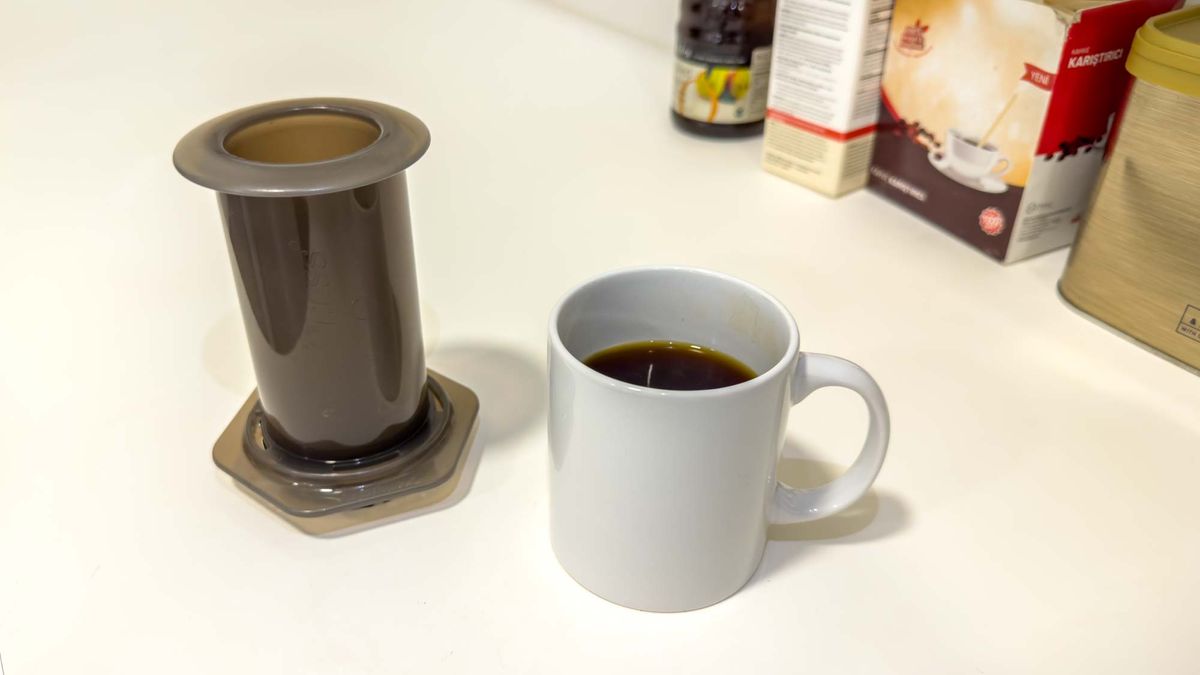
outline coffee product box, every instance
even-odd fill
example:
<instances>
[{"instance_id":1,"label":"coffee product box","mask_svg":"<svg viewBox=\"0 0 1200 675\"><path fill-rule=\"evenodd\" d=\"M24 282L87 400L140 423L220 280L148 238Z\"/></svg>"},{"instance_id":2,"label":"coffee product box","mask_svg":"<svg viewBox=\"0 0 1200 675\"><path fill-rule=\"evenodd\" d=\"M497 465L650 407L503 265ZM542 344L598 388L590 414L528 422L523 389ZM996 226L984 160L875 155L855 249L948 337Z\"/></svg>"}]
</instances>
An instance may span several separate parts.
<instances>
[{"instance_id":1,"label":"coffee product box","mask_svg":"<svg viewBox=\"0 0 1200 675\"><path fill-rule=\"evenodd\" d=\"M1140 0L1049 2L1026 0L896 0L886 52L878 130L870 168L870 189L920 215L1001 262L1012 262L1071 243L1096 181L1130 79L1123 65L1135 32L1148 18L1180 6L1180 0Z\"/></svg>"},{"instance_id":2,"label":"coffee product box","mask_svg":"<svg viewBox=\"0 0 1200 675\"><path fill-rule=\"evenodd\" d=\"M893 0L779 0L777 6L767 111L764 127L763 167L768 171L830 196L838 196L866 185L879 103L879 86Z\"/></svg>"}]
</instances>

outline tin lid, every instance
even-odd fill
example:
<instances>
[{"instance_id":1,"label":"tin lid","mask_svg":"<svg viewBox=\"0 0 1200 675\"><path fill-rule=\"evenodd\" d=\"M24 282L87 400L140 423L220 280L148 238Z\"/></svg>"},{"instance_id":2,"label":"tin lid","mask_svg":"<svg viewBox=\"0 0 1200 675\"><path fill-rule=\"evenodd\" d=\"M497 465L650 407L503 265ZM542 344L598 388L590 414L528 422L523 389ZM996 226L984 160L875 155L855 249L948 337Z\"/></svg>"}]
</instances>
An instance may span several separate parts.
<instances>
[{"instance_id":1,"label":"tin lid","mask_svg":"<svg viewBox=\"0 0 1200 675\"><path fill-rule=\"evenodd\" d=\"M430 144L430 132L418 118L398 108L369 101L340 98L313 98L278 101L240 109L205 122L184 136L177 145L172 158L178 171L191 181L223 193L245 196L276 197L310 196L351 189L375 183L404 171L422 156Z\"/></svg>"},{"instance_id":2,"label":"tin lid","mask_svg":"<svg viewBox=\"0 0 1200 675\"><path fill-rule=\"evenodd\" d=\"M1126 67L1136 78L1194 97L1200 97L1200 5L1152 17L1136 33Z\"/></svg>"}]
</instances>

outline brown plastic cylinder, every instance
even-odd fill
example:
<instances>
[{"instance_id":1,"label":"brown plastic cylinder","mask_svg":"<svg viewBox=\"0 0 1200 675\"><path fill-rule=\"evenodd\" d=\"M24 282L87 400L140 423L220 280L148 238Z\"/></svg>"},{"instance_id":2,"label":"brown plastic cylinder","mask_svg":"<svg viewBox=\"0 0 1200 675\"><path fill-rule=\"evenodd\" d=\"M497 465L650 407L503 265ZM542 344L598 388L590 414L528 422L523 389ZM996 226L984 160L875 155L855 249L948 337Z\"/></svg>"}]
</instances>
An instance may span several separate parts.
<instances>
[{"instance_id":1,"label":"brown plastic cylinder","mask_svg":"<svg viewBox=\"0 0 1200 675\"><path fill-rule=\"evenodd\" d=\"M271 440L295 455L323 462L370 456L403 440L425 421L426 375L406 182L403 172L428 146L428 133L416 118L388 106L344 99L311 99L256 106L218 118L189 134L176 149L176 166L190 179L216 189L260 397Z\"/></svg>"},{"instance_id":2,"label":"brown plastic cylinder","mask_svg":"<svg viewBox=\"0 0 1200 675\"><path fill-rule=\"evenodd\" d=\"M373 185L311 197L269 198L219 194L244 322L261 399L273 440L312 458L341 459L379 450L408 434L421 417L426 375L406 188L403 174Z\"/></svg>"}]
</instances>

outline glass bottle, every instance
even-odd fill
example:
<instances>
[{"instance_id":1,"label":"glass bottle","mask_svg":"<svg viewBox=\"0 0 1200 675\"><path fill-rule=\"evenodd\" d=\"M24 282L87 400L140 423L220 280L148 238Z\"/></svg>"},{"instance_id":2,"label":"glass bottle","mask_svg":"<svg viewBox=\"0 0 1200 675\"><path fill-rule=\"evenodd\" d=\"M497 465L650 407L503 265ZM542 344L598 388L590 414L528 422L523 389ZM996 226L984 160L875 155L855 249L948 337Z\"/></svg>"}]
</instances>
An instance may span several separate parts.
<instances>
[{"instance_id":1,"label":"glass bottle","mask_svg":"<svg viewBox=\"0 0 1200 675\"><path fill-rule=\"evenodd\" d=\"M678 26L672 116L677 127L688 132L711 137L739 137L761 134L766 109L770 56L776 5L776 0L682 0Z\"/></svg>"}]
</instances>

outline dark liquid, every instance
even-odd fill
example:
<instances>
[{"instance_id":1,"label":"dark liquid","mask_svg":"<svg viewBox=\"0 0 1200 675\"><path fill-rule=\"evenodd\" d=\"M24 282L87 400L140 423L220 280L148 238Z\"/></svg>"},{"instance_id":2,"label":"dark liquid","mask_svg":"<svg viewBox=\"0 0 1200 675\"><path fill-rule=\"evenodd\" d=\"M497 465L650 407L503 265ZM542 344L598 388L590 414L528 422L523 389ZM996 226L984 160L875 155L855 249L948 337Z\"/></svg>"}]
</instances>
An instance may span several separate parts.
<instances>
[{"instance_id":1,"label":"dark liquid","mask_svg":"<svg viewBox=\"0 0 1200 675\"><path fill-rule=\"evenodd\" d=\"M649 340L622 344L601 350L583 361L586 365L605 375L633 385L666 390L698 390L722 388L747 381L757 376L754 371L736 358L716 350L683 342L660 340Z\"/></svg>"}]
</instances>

